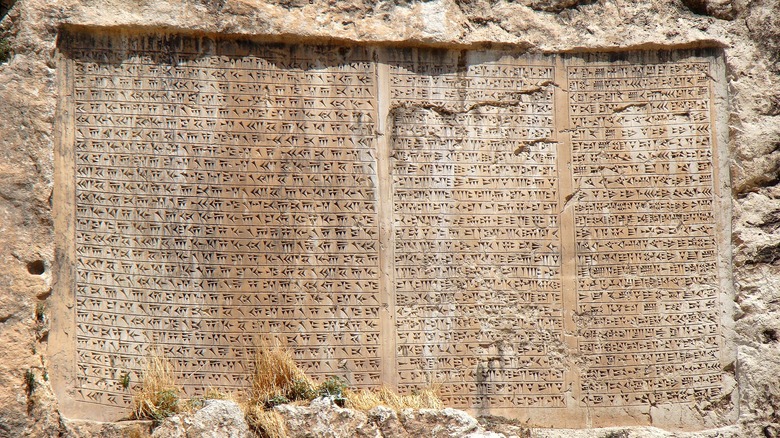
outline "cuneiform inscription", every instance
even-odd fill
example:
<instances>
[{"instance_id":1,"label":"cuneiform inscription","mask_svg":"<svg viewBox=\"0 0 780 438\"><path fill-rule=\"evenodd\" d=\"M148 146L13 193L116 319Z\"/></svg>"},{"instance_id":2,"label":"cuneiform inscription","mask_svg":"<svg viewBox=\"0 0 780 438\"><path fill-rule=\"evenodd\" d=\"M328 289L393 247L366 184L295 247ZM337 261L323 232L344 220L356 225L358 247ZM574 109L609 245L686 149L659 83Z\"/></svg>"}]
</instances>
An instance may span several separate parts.
<instances>
[{"instance_id":1,"label":"cuneiform inscription","mask_svg":"<svg viewBox=\"0 0 780 438\"><path fill-rule=\"evenodd\" d=\"M117 369L139 374L144 356L153 347L174 360L194 391L208 387L237 388L244 387L253 348L274 339L291 349L300 364L314 375L347 375L353 384L379 384L377 196L374 178L375 157L374 122L376 118L374 66L361 51L345 53L337 48L260 47L243 57L216 54L231 49L212 43L213 56L202 56L192 40L169 41L174 47L162 52L157 38L130 40L126 52L111 50L98 40L95 48L83 41L74 42L75 174L77 350L83 398L97 402L118 403L122 390Z\"/></svg>"},{"instance_id":2,"label":"cuneiform inscription","mask_svg":"<svg viewBox=\"0 0 780 438\"><path fill-rule=\"evenodd\" d=\"M722 279L717 147L714 120L712 59L706 56L585 58L484 52L272 44L206 37L144 36L122 37L73 33L66 42L72 133L70 144L73 235L64 244L72 250L74 391L77 403L126 407L130 398L121 381L125 372L137 383L146 357L154 349L173 359L190 395L209 388L238 389L247 386L253 352L260 345L277 342L289 348L300 365L317 379L337 375L358 386L378 386L388 377L403 393L438 384L445 404L487 413L519 413L548 426L550 409L572 415L567 427L594 423L583 419L599 408L626 408L623 423L636 423L633 407L696 403L723 396Z\"/></svg>"},{"instance_id":3,"label":"cuneiform inscription","mask_svg":"<svg viewBox=\"0 0 780 438\"><path fill-rule=\"evenodd\" d=\"M440 383L445 403L452 406L478 408L564 405L563 361L548 353L562 341L558 180L553 105L553 68L506 61L475 64L458 73L456 57L431 59L424 53L414 53L391 64L392 176L396 313L397 363L401 389L413 388L434 382Z\"/></svg>"},{"instance_id":4,"label":"cuneiform inscription","mask_svg":"<svg viewBox=\"0 0 780 438\"><path fill-rule=\"evenodd\" d=\"M719 294L717 278L717 246L713 206L713 164L709 62L682 62L673 64L576 66L567 68L572 132L573 178L578 189L575 219L579 351L583 354L581 389L583 404L607 406L673 402L720 398L722 373L719 354Z\"/></svg>"}]
</instances>

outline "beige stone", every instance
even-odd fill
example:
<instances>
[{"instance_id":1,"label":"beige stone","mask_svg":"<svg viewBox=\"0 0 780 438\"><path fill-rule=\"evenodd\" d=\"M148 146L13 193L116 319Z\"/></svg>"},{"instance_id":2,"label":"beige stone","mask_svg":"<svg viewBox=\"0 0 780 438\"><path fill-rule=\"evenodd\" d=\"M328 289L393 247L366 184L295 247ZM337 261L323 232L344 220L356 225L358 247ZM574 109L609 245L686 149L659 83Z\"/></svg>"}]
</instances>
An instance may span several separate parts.
<instances>
[{"instance_id":1,"label":"beige stone","mask_svg":"<svg viewBox=\"0 0 780 438\"><path fill-rule=\"evenodd\" d=\"M399 416L400 421L408 433L412 436L452 437L471 436L471 434L479 433L483 432L477 420L470 416L465 412L449 408L442 410L424 409L420 410L404 409Z\"/></svg>"},{"instance_id":2,"label":"beige stone","mask_svg":"<svg viewBox=\"0 0 780 438\"><path fill-rule=\"evenodd\" d=\"M317 398L309 406L281 405L273 409L280 414L286 423L287 430L291 437L333 438L351 436L365 438L382 437L375 423L369 420L369 416L362 412L338 407L329 398Z\"/></svg>"},{"instance_id":3,"label":"beige stone","mask_svg":"<svg viewBox=\"0 0 780 438\"><path fill-rule=\"evenodd\" d=\"M156 350L175 362L188 394L245 387L253 346L280 342L311 375L323 379L335 374L356 386L391 385L406 393L438 383L445 404L483 414L517 417L537 426L641 424L690 429L728 423L730 402L733 378L723 370L733 359L728 308L720 304L731 299L726 240L729 225L725 147L722 61L715 50L553 57L494 51L454 51L396 48L263 44L238 39L72 32L60 35L60 125L55 226L62 251L52 342L72 361L53 364L55 386L64 414L121 419L131 401L127 381L139 382L146 356Z\"/></svg>"},{"instance_id":4,"label":"beige stone","mask_svg":"<svg viewBox=\"0 0 780 438\"><path fill-rule=\"evenodd\" d=\"M252 436L251 432L240 407L236 402L223 400L206 400L203 407L190 414L180 414L165 419L154 431L151 438L248 438Z\"/></svg>"},{"instance_id":5,"label":"beige stone","mask_svg":"<svg viewBox=\"0 0 780 438\"><path fill-rule=\"evenodd\" d=\"M695 436L773 436L780 426L774 411L779 402L773 379L778 369L776 323L778 310L775 294L778 284L775 215L778 130L775 111L778 86L778 5L773 0L751 1L670 2L655 0L632 2L458 2L441 0L427 3L295 2L270 3L252 0L215 2L77 1L18 0L0 26L11 35L14 57L0 66L0 168L4 177L0 180L1 265L4 269L0 304L0 345L6 347L0 367L0 434L46 436L62 427L44 373L72 359L46 351L54 341L44 336L49 319L35 317L38 301L52 308L50 293L57 285L51 271L57 262L50 194L62 188L54 184L54 138L57 89L56 35L66 23L94 28L172 30L184 32L245 34L291 42L338 39L344 42L388 43L477 49L482 43L507 44L516 49L541 52L676 48L718 45L724 47L729 95L729 139L727 145L733 183L733 256L735 296L734 339L737 361L723 365L735 373L741 416L725 429L699 433ZM650 429L612 429L576 432L583 437L626 432L626 436L641 436ZM24 380L28 370L36 377L37 389L29 394ZM647 415L670 416L670 412L651 412ZM730 254L725 253L725 263L733 261ZM542 437L558 432L539 431ZM725 311L733 303L724 301Z\"/></svg>"},{"instance_id":6,"label":"beige stone","mask_svg":"<svg viewBox=\"0 0 780 438\"><path fill-rule=\"evenodd\" d=\"M388 407L378 406L367 413L338 407L329 398L320 398L313 401L310 406L288 405L281 405L274 408L285 420L290 437L315 437L330 438L353 437L405 437L422 436L440 438L507 438L504 434L487 430L474 418L464 411L448 408L439 410L433 409L403 409L399 414ZM513 438L519 435L508 435Z\"/></svg>"}]
</instances>

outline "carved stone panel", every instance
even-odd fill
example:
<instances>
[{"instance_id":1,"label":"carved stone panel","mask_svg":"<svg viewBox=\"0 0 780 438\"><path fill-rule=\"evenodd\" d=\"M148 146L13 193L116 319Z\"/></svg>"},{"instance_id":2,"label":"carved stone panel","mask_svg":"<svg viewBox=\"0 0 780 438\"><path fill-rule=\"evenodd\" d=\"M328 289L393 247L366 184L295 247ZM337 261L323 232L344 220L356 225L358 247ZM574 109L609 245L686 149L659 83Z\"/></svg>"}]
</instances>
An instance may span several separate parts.
<instances>
[{"instance_id":1,"label":"carved stone panel","mask_svg":"<svg viewBox=\"0 0 780 438\"><path fill-rule=\"evenodd\" d=\"M564 343L561 286L560 210L553 102L554 68L548 63L512 58L486 60L452 52L437 56L426 51L401 51L390 64L391 86L390 134L394 244L394 292L396 303L396 356L399 389L411 390L432 381L440 383L447 404L475 409L565 406L563 356L555 351Z\"/></svg>"},{"instance_id":2,"label":"carved stone panel","mask_svg":"<svg viewBox=\"0 0 780 438\"><path fill-rule=\"evenodd\" d=\"M582 65L567 67L574 195L578 344L583 375L580 384L584 402L595 406L632 405L718 399L721 395L721 368L719 358L721 338L717 252L718 248L713 193L714 162L710 64L701 60L666 64Z\"/></svg>"},{"instance_id":3,"label":"carved stone panel","mask_svg":"<svg viewBox=\"0 0 780 438\"><path fill-rule=\"evenodd\" d=\"M729 395L731 355L727 180L724 164L722 61L715 51L577 55L528 55L519 53L261 43L237 39L70 31L61 37L59 131L56 202L59 258L52 373L65 414L87 418L115 418L125 413L149 352L162 352L175 363L184 390L194 396L210 388L237 390L247 385L255 348L275 343L289 348L300 365L316 379L337 375L356 386L390 385L403 392L438 384L445 404L484 414L509 415L539 426L656 425L684 429L707 427L729 421L709 414L707 405Z\"/></svg>"}]
</instances>

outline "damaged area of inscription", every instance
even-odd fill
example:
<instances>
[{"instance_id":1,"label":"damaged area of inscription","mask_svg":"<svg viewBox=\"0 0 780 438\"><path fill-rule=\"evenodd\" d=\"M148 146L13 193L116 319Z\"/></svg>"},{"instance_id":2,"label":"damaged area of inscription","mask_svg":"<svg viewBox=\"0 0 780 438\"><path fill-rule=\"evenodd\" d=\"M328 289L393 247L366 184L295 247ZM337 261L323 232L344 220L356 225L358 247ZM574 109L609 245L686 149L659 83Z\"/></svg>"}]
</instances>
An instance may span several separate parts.
<instances>
[{"instance_id":1,"label":"damaged area of inscription","mask_svg":"<svg viewBox=\"0 0 780 438\"><path fill-rule=\"evenodd\" d=\"M565 349L560 278L559 214L557 197L558 175L556 170L558 142L554 138L553 87L551 68L520 65L480 65L480 77L460 76L444 79L428 75L425 67L415 64L414 71L399 69L389 119L393 164L392 175L395 234L397 322L398 372L408 377L401 389L412 390L424 386L429 376L441 376L446 401L485 413L490 409L535 406L562 407L565 403ZM447 333L436 332L425 339L415 340L418 327L432 324L447 328ZM528 76L505 78L506 68L525 72ZM422 294L416 284L428 284L432 289ZM462 351L467 360L452 358L453 351ZM430 359L419 359L414 353L429 352ZM409 95L408 89L421 90L420 95Z\"/></svg>"},{"instance_id":2,"label":"damaged area of inscription","mask_svg":"<svg viewBox=\"0 0 780 438\"><path fill-rule=\"evenodd\" d=\"M504 99L496 100L480 100L467 105L465 101L446 102L450 105L445 105L428 101L394 101L391 107L391 117L393 112L402 109L410 111L419 110L430 110L435 112L443 117L447 117L474 112L481 110L490 110L494 108L503 108L516 107L519 105L537 101L540 93L552 94L548 87L557 87L558 85L552 81L544 81L535 85L518 90L514 90L507 92L503 95Z\"/></svg>"}]
</instances>

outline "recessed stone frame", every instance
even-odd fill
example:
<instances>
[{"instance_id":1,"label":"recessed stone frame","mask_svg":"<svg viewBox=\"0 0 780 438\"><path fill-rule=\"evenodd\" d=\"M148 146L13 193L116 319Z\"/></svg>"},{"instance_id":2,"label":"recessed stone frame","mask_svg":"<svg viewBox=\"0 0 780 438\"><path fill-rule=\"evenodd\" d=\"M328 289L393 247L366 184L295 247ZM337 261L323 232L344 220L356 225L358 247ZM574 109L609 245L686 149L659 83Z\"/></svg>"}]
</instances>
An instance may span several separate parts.
<instances>
[{"instance_id":1,"label":"recessed stone frame","mask_svg":"<svg viewBox=\"0 0 780 438\"><path fill-rule=\"evenodd\" d=\"M196 396L211 387L235 391L247 385L253 351L260 345L283 344L315 379L336 375L357 386L389 385L405 392L437 383L446 404L480 414L507 415L544 428L650 424L675 429L700 429L732 422L736 411L731 333L730 200L725 131L726 103L723 57L719 50L541 55L511 52L273 43L230 37L73 30L60 36L56 217L58 258L51 376L66 416L111 420L125 415L149 352L160 351L176 363L185 392Z\"/></svg>"}]
</instances>

